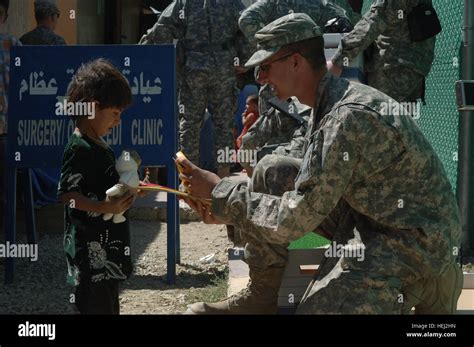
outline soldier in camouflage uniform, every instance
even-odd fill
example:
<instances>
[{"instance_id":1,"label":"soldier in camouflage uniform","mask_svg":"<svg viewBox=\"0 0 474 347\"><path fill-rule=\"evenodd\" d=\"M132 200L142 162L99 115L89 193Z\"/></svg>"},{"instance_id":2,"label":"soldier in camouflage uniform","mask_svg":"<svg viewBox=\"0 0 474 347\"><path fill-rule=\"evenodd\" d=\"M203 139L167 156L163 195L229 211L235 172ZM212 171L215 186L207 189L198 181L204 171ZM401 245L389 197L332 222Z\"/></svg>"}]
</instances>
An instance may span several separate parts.
<instances>
[{"instance_id":1,"label":"soldier in camouflage uniform","mask_svg":"<svg viewBox=\"0 0 474 347\"><path fill-rule=\"evenodd\" d=\"M239 19L239 27L251 44L256 45L254 36L257 31L274 20L291 12L296 13L307 13L321 28L331 19L338 17L347 18L344 10L336 5L319 0L260 0L247 8L242 14ZM259 109L261 116L243 139L242 150L253 150L266 144L272 144L280 142L288 142L298 134L305 131L306 125L302 126L289 117L274 109L268 104L268 100L275 96L268 86L263 86L260 91L259 96Z\"/></svg>"},{"instance_id":2,"label":"soldier in camouflage uniform","mask_svg":"<svg viewBox=\"0 0 474 347\"><path fill-rule=\"evenodd\" d=\"M259 0L243 11L239 19L239 25L240 29L250 43L255 47L256 42L254 36L257 31L266 25L282 16L292 13L307 13L320 27L324 27L329 20L338 17L347 18L344 9L334 4L319 0ZM270 108L268 105L267 100L274 96L270 90L264 88L260 91L259 106L260 115Z\"/></svg>"},{"instance_id":3,"label":"soldier in camouflage uniform","mask_svg":"<svg viewBox=\"0 0 474 347\"><path fill-rule=\"evenodd\" d=\"M338 76L341 72L344 65L370 47L368 57L364 63L369 85L385 93L400 102L414 102L420 98L424 98L424 81L430 70L434 57L435 37L419 42L412 42L408 26L407 15L412 9L420 4L431 4L431 0L374 0L370 9L357 24L353 31L344 36L337 51L328 65L329 69Z\"/></svg>"},{"instance_id":4,"label":"soldier in camouflage uniform","mask_svg":"<svg viewBox=\"0 0 474 347\"><path fill-rule=\"evenodd\" d=\"M188 307L191 313L272 313L276 312L277 294L288 255L287 244L314 230L331 239L343 250L342 254L327 255L321 266L317 280L311 284L298 308L298 313L340 313L347 314L408 313L413 305L418 313L453 313L462 287L462 273L457 262L461 233L460 216L456 201L442 164L431 146L410 116L386 113L384 104L397 102L371 87L335 77L327 71L320 29L306 14L296 14L278 19L256 33L259 49L248 62L247 66L260 65L259 80L274 86L280 99L286 99L292 92L304 104L313 106L312 120L306 137L305 154L302 160L289 157L267 156L258 163L249 188L229 179L222 179L185 161L186 174L181 177L190 182L192 195L213 199L211 208L188 201L207 223L224 223L238 226L247 239L245 256L249 265L251 281L245 290L219 303L197 303ZM354 257L356 250L363 250L363 258Z\"/></svg>"},{"instance_id":5,"label":"soldier in camouflage uniform","mask_svg":"<svg viewBox=\"0 0 474 347\"><path fill-rule=\"evenodd\" d=\"M38 26L33 30L25 34L19 39L23 45L66 45L65 39L53 32L57 25L60 14L60 12L56 4L53 0L38 0L34 2L35 18Z\"/></svg>"},{"instance_id":6,"label":"soldier in camouflage uniform","mask_svg":"<svg viewBox=\"0 0 474 347\"><path fill-rule=\"evenodd\" d=\"M274 93L269 86L262 86L259 92L259 111L261 116L244 137L242 142L241 151L251 151L261 147L260 154L270 152L276 143L286 144L277 149L276 153L290 155L301 155L301 145L302 137L308 128L306 123L301 124L290 117L270 106L268 100L274 97ZM319 0L259 0L244 11L239 19L239 27L251 44L256 45L255 34L258 30L274 20L289 13L307 13L320 27L324 27L328 21L334 18L347 19L347 25L351 26L344 9L334 4ZM253 170L248 164L242 163L250 176ZM296 100L295 108L303 111L304 107ZM233 229L229 225L227 229ZM229 232L229 236L235 233ZM235 242L236 238L230 240Z\"/></svg>"},{"instance_id":7,"label":"soldier in camouflage uniform","mask_svg":"<svg viewBox=\"0 0 474 347\"><path fill-rule=\"evenodd\" d=\"M156 24L140 39L140 44L158 44L171 43L175 40L179 40L184 50L184 59L182 73L182 83L179 96L180 110L180 123L179 132L180 148L191 161L199 162L199 152L200 124L204 116L206 107L210 108L216 130L216 137L215 144L217 149L233 148L233 140L232 131L234 115L237 107L236 66L240 65L239 61L244 58L245 52L237 52L237 47L242 47L238 41L239 37L238 18L244 7L240 0L225 1L221 0L175 0L163 11ZM230 163L217 163L218 170L222 172L222 177L227 174Z\"/></svg>"}]
</instances>

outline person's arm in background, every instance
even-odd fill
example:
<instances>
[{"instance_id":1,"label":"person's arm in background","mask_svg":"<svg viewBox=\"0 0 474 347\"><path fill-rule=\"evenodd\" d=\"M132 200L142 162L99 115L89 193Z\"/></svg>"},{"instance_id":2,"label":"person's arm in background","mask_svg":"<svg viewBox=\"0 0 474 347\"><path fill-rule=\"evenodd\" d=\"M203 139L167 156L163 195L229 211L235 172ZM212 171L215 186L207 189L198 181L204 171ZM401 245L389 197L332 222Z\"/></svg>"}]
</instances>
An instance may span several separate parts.
<instances>
[{"instance_id":1,"label":"person's arm in background","mask_svg":"<svg viewBox=\"0 0 474 347\"><path fill-rule=\"evenodd\" d=\"M320 12L320 15L319 22L317 22L318 26L320 23L320 27L323 28L326 23L330 20L334 18L340 17L344 17L345 18L354 25L350 19L346 11L341 7L331 2L326 2L320 1L322 2L319 2L321 8L319 12Z\"/></svg>"},{"instance_id":2,"label":"person's arm in background","mask_svg":"<svg viewBox=\"0 0 474 347\"><path fill-rule=\"evenodd\" d=\"M411 11L413 4L413 0L377 0L371 7L369 11L364 15L351 32L344 35L336 52L329 64L335 66L336 69L342 69L345 63L351 61L360 54L373 43L380 34L384 32L390 23L400 20L398 17L402 11L405 17L406 13ZM332 69L332 66L327 67Z\"/></svg>"},{"instance_id":3,"label":"person's arm in background","mask_svg":"<svg viewBox=\"0 0 474 347\"><path fill-rule=\"evenodd\" d=\"M275 0L261 0L253 4L243 11L239 18L238 23L240 29L250 43L255 49L256 43L254 36L256 32L275 19L275 15L274 10L275 6L271 3Z\"/></svg>"},{"instance_id":4,"label":"person's arm in background","mask_svg":"<svg viewBox=\"0 0 474 347\"><path fill-rule=\"evenodd\" d=\"M140 39L139 44L172 44L174 39L181 39L185 37L186 19L181 17L187 15L182 0L174 0L163 12L153 27L147 31L147 33Z\"/></svg>"}]
</instances>

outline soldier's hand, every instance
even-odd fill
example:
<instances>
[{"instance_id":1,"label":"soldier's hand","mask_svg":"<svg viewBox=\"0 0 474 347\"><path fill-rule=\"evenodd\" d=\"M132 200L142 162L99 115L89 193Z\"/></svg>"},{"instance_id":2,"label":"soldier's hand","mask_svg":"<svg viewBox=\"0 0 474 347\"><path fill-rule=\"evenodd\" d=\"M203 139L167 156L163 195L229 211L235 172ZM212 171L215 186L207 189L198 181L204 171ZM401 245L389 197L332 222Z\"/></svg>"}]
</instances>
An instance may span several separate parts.
<instances>
[{"instance_id":1,"label":"soldier's hand","mask_svg":"<svg viewBox=\"0 0 474 347\"><path fill-rule=\"evenodd\" d=\"M188 192L192 195L197 197L206 199L210 199L212 191L216 185L220 182L220 177L208 171L201 169L185 158L177 158L176 163L180 165L184 168L183 172L179 176L183 183L186 187Z\"/></svg>"},{"instance_id":2,"label":"soldier's hand","mask_svg":"<svg viewBox=\"0 0 474 347\"><path fill-rule=\"evenodd\" d=\"M209 205L203 204L201 201L192 199L179 197L179 199L181 199L185 201L191 208L197 212L202 220L207 224L224 224L224 223L214 216L211 211L211 206Z\"/></svg>"}]
</instances>

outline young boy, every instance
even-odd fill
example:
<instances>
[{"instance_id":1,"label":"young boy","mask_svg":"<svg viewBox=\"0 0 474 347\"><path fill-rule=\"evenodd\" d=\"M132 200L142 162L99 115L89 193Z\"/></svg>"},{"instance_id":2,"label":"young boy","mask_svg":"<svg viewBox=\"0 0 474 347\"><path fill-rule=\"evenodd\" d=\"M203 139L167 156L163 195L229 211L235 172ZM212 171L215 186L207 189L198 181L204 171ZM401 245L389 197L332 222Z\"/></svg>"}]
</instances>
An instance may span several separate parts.
<instances>
[{"instance_id":1,"label":"young boy","mask_svg":"<svg viewBox=\"0 0 474 347\"><path fill-rule=\"evenodd\" d=\"M95 104L95 117L76 117L76 128L65 148L58 192L58 196L65 205L65 225L64 248L66 253L68 268L68 282L76 286L75 303L81 314L119 314L119 282L127 278L132 273L132 264L130 254L130 238L128 218L125 222L115 224L110 220L105 222L101 216L105 213L119 213L125 211L133 203L134 197L131 193L110 201L106 200L106 190L118 183L119 176L115 168L115 154L102 138L115 126L119 124L122 111L132 103L132 94L127 80L112 64L102 58L82 66L77 72L68 88L67 97L68 102L89 102Z\"/></svg>"}]
</instances>

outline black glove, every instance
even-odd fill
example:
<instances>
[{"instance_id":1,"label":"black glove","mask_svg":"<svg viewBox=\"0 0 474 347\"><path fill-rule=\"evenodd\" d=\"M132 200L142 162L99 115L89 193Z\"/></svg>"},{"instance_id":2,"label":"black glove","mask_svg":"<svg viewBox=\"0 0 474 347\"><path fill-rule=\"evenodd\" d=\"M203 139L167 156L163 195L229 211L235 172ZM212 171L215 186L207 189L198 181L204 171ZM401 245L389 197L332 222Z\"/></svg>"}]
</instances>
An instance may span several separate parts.
<instances>
[{"instance_id":1,"label":"black glove","mask_svg":"<svg viewBox=\"0 0 474 347\"><path fill-rule=\"evenodd\" d=\"M337 17L328 21L324 27L324 33L345 33L349 32L353 30L353 26L349 20L347 18L343 17Z\"/></svg>"}]
</instances>

